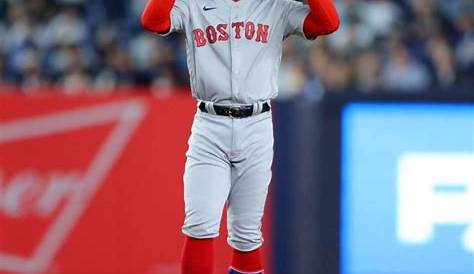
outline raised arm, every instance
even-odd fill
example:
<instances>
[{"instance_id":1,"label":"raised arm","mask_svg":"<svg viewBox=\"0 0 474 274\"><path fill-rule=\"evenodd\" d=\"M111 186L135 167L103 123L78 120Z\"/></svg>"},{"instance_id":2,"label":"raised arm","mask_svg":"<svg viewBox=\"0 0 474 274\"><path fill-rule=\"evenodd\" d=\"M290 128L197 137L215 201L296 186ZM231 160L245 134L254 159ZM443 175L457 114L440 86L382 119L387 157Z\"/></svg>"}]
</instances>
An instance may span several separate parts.
<instances>
[{"instance_id":1,"label":"raised arm","mask_svg":"<svg viewBox=\"0 0 474 274\"><path fill-rule=\"evenodd\" d=\"M304 21L304 25L303 30L307 38L311 38L313 39L321 35L326 35L335 32L339 27L340 23L339 16L333 3L333 0L307 0L311 10L309 14Z\"/></svg>"},{"instance_id":2,"label":"raised arm","mask_svg":"<svg viewBox=\"0 0 474 274\"><path fill-rule=\"evenodd\" d=\"M141 21L142 25L145 29L157 33L164 34L170 31L171 23L170 14L174 4L176 0L148 0L148 2L143 13L141 17Z\"/></svg>"}]
</instances>

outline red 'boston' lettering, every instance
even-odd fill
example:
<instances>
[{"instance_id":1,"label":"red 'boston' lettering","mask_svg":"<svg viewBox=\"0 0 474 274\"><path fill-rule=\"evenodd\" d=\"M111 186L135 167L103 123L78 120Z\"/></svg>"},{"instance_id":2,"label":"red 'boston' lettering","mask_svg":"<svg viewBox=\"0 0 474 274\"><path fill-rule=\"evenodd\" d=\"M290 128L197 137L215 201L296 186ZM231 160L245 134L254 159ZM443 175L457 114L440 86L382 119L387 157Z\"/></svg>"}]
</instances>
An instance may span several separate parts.
<instances>
[{"instance_id":1,"label":"red 'boston' lettering","mask_svg":"<svg viewBox=\"0 0 474 274\"><path fill-rule=\"evenodd\" d=\"M206 32L207 38L210 44L214 44L217 40L217 32L214 26L209 26L206 28Z\"/></svg>"},{"instance_id":2,"label":"red 'boston' lettering","mask_svg":"<svg viewBox=\"0 0 474 274\"><path fill-rule=\"evenodd\" d=\"M234 27L235 37L237 39L241 39L241 29L244 25L244 23L242 22L235 22L233 23L232 24L233 29Z\"/></svg>"},{"instance_id":3,"label":"red 'boston' lettering","mask_svg":"<svg viewBox=\"0 0 474 274\"><path fill-rule=\"evenodd\" d=\"M242 39L244 36L246 40L253 40L256 42L264 43L268 43L270 34L270 26L265 24L257 24L253 22L234 22L230 25L223 23L216 25L209 25L204 28L206 29L197 28L193 30L196 47L202 47L209 43L210 44L214 44L217 42L223 42L227 41L231 39L231 35L234 35L234 39ZM234 34L230 34L233 30Z\"/></svg>"},{"instance_id":4,"label":"red 'boston' lettering","mask_svg":"<svg viewBox=\"0 0 474 274\"><path fill-rule=\"evenodd\" d=\"M206 40L204 31L198 28L199 29L195 29L193 32L196 43L196 47L201 47L206 45Z\"/></svg>"},{"instance_id":5,"label":"red 'boston' lettering","mask_svg":"<svg viewBox=\"0 0 474 274\"><path fill-rule=\"evenodd\" d=\"M220 34L218 40L221 41L226 41L230 39L229 35L227 31L227 24L221 24L217 25L217 30L219 33Z\"/></svg>"},{"instance_id":6,"label":"red 'boston' lettering","mask_svg":"<svg viewBox=\"0 0 474 274\"><path fill-rule=\"evenodd\" d=\"M245 36L248 40L252 40L254 36L255 32L255 24L252 22L247 22L245 29Z\"/></svg>"},{"instance_id":7,"label":"red 'boston' lettering","mask_svg":"<svg viewBox=\"0 0 474 274\"><path fill-rule=\"evenodd\" d=\"M269 31L269 25L258 24L256 42L268 43Z\"/></svg>"}]
</instances>

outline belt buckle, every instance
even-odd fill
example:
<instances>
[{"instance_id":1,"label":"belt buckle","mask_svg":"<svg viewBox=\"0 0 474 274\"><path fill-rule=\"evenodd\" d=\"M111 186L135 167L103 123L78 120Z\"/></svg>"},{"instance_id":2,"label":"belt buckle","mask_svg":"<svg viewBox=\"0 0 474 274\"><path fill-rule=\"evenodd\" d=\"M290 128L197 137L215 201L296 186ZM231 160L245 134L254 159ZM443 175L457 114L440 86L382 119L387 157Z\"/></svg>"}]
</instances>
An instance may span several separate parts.
<instances>
[{"instance_id":1,"label":"belt buckle","mask_svg":"<svg viewBox=\"0 0 474 274\"><path fill-rule=\"evenodd\" d=\"M234 118L240 118L241 112L241 107L237 106L234 106L230 107L228 114L229 114L229 117Z\"/></svg>"}]
</instances>

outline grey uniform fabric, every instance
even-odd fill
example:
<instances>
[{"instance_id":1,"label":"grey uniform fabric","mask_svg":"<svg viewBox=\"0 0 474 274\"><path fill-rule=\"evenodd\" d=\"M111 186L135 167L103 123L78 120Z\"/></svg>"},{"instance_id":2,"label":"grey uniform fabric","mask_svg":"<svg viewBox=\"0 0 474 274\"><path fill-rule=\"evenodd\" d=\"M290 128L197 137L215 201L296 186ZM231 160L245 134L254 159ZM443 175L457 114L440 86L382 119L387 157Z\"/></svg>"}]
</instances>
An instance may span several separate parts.
<instances>
[{"instance_id":1,"label":"grey uniform fabric","mask_svg":"<svg viewBox=\"0 0 474 274\"><path fill-rule=\"evenodd\" d=\"M273 154L273 133L271 112L261 113L248 118L240 119L213 115L212 104L225 104L229 105L250 104L257 106L276 97L278 93L277 78L281 60L283 39L293 34L303 36L303 28L304 20L309 12L309 7L291 0L241 0L237 2L230 0L176 0L171 13L171 32L185 33L186 42L187 60L193 97L200 101L205 101L208 114L198 110L195 117L190 138L184 177L185 220L182 230L184 234L194 238L213 238L218 236L221 217L226 204L228 209L228 242L233 248L243 251L249 251L260 247L263 241L261 230L262 219L268 188L271 178L271 169Z\"/></svg>"},{"instance_id":2,"label":"grey uniform fabric","mask_svg":"<svg viewBox=\"0 0 474 274\"><path fill-rule=\"evenodd\" d=\"M190 138L184 177L186 218L183 228L184 234L196 238L213 238L219 236L219 226L224 206L228 202L228 242L232 247L242 251L248 251L258 248L262 243L261 224L268 188L271 178L271 168L273 156L273 128L271 116L271 111L243 119L237 119L205 113L198 111L195 117Z\"/></svg>"}]
</instances>

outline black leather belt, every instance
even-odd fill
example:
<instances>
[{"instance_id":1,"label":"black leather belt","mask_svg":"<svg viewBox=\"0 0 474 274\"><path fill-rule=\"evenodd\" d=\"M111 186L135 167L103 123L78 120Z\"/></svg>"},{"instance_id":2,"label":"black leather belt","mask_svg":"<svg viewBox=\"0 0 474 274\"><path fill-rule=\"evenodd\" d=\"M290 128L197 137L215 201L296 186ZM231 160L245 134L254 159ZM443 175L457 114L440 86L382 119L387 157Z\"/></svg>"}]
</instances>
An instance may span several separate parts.
<instances>
[{"instance_id":1,"label":"black leather belt","mask_svg":"<svg viewBox=\"0 0 474 274\"><path fill-rule=\"evenodd\" d=\"M216 105L214 103L213 107L216 114L216 115L232 117L233 118L245 118L249 117L253 115L254 107L253 105L232 106ZM262 110L258 113L262 113L270 111L270 105L266 102L262 104ZM206 103L204 102L200 102L199 107L199 108L202 112L209 113L206 108Z\"/></svg>"}]
</instances>

